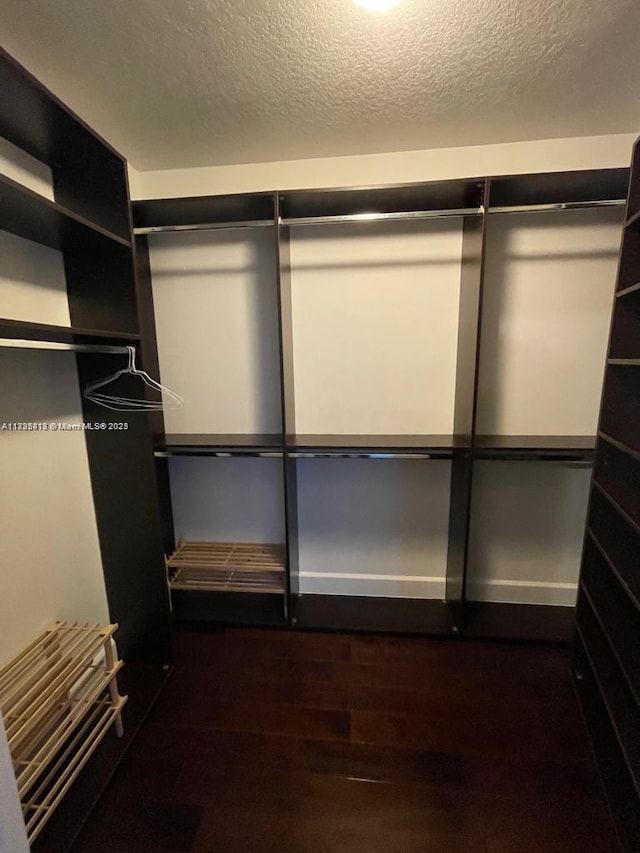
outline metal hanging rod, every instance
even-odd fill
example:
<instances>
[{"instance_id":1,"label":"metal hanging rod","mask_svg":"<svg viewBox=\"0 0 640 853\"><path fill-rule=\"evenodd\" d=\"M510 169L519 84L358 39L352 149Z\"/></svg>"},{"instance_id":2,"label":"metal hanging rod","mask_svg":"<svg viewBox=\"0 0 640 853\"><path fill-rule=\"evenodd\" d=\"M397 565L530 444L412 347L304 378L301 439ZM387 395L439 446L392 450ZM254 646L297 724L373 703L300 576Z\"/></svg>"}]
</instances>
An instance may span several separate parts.
<instances>
[{"instance_id":1,"label":"metal hanging rod","mask_svg":"<svg viewBox=\"0 0 640 853\"><path fill-rule=\"evenodd\" d=\"M613 199L608 200L582 201L529 205L488 207L486 211L490 214L519 213L552 212L610 207L620 207L626 204L626 200Z\"/></svg>"},{"instance_id":2,"label":"metal hanging rod","mask_svg":"<svg viewBox=\"0 0 640 853\"><path fill-rule=\"evenodd\" d=\"M204 456L209 457L225 458L238 457L246 457L272 459L281 459L283 456L283 452L253 451L255 450L236 448L227 450L209 449L205 447L199 448L177 448L173 450L160 450L154 451L155 458L166 458L182 456L185 457L200 457Z\"/></svg>"},{"instance_id":3,"label":"metal hanging rod","mask_svg":"<svg viewBox=\"0 0 640 853\"><path fill-rule=\"evenodd\" d=\"M483 207L474 207L472 208L462 208L434 210L392 212L377 212L320 216L298 217L294 218L290 217L280 219L280 224L292 226L352 223L363 223L382 221L396 221L432 219L459 217L467 215L480 215L484 211Z\"/></svg>"},{"instance_id":4,"label":"metal hanging rod","mask_svg":"<svg viewBox=\"0 0 640 853\"><path fill-rule=\"evenodd\" d=\"M289 452L288 457L296 459L327 458L362 458L378 460L398 459L415 460L422 460L450 458L452 454L448 451L441 453L434 452L430 453L393 453L366 451L321 451Z\"/></svg>"},{"instance_id":5,"label":"metal hanging rod","mask_svg":"<svg viewBox=\"0 0 640 853\"><path fill-rule=\"evenodd\" d=\"M0 347L6 348L32 349L104 354L116 354L129 355L129 349L125 346L112 346L97 344L64 343L60 342L31 340L12 338L0 338Z\"/></svg>"},{"instance_id":6,"label":"metal hanging rod","mask_svg":"<svg viewBox=\"0 0 640 853\"><path fill-rule=\"evenodd\" d=\"M201 223L182 225L150 226L138 227L133 229L135 235L145 235L161 233L199 231L220 230L234 230L248 228L273 226L275 223L275 219L262 219L258 220L249 220L225 222Z\"/></svg>"}]
</instances>

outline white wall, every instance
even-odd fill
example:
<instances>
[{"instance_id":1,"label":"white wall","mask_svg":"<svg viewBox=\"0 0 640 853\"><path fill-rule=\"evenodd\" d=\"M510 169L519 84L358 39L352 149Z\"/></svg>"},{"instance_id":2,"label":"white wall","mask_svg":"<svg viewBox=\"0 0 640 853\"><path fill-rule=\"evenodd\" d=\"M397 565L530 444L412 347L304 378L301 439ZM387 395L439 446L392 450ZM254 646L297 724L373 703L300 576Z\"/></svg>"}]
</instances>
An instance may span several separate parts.
<instances>
[{"instance_id":1,"label":"white wall","mask_svg":"<svg viewBox=\"0 0 640 853\"><path fill-rule=\"evenodd\" d=\"M0 715L0 853L29 853L29 848L12 764L7 742L3 721Z\"/></svg>"},{"instance_id":2,"label":"white wall","mask_svg":"<svg viewBox=\"0 0 640 853\"><path fill-rule=\"evenodd\" d=\"M275 459L247 458L197 458L173 457L169 462L175 534L177 540L264 543L283 543L285 538L282 461Z\"/></svg>"},{"instance_id":3,"label":"white wall","mask_svg":"<svg viewBox=\"0 0 640 853\"><path fill-rule=\"evenodd\" d=\"M486 460L476 464L474 475L468 577L468 598L472 600L500 602L573 606L575 602L591 472L589 468L575 467L568 463L528 462Z\"/></svg>"},{"instance_id":4,"label":"white wall","mask_svg":"<svg viewBox=\"0 0 640 853\"><path fill-rule=\"evenodd\" d=\"M225 433L280 432L280 416L275 243L272 228L258 228L237 231L164 234L150 237L150 256L161 378L164 384L181 395L185 402L181 409L165 412L166 432Z\"/></svg>"},{"instance_id":5,"label":"white wall","mask_svg":"<svg viewBox=\"0 0 640 853\"><path fill-rule=\"evenodd\" d=\"M0 429L0 539L3 549L3 571L0 575L0 666L12 657L38 633L56 619L109 621L90 482L85 438L82 432L17 432ZM74 354L32 350L0 349L0 422L81 422L81 407Z\"/></svg>"},{"instance_id":6,"label":"white wall","mask_svg":"<svg viewBox=\"0 0 640 853\"><path fill-rule=\"evenodd\" d=\"M296 227L291 229L291 272L293 313L296 431L302 433L449 434L453 428L453 419L462 238L462 220L457 218L441 222Z\"/></svg>"},{"instance_id":7,"label":"white wall","mask_svg":"<svg viewBox=\"0 0 640 853\"><path fill-rule=\"evenodd\" d=\"M487 231L483 321L481 342L477 430L479 434L546 435L594 435L596 431L623 215L621 208L542 214L490 215Z\"/></svg>"},{"instance_id":8,"label":"white wall","mask_svg":"<svg viewBox=\"0 0 640 853\"><path fill-rule=\"evenodd\" d=\"M604 136L548 140L380 154L213 167L141 172L132 193L132 198L161 198L317 187L361 186L394 183L408 183L449 178L629 166L634 133Z\"/></svg>"},{"instance_id":9,"label":"white wall","mask_svg":"<svg viewBox=\"0 0 640 853\"><path fill-rule=\"evenodd\" d=\"M0 230L0 293L1 313L4 318L66 326L71 326L62 253Z\"/></svg>"},{"instance_id":10,"label":"white wall","mask_svg":"<svg viewBox=\"0 0 640 853\"><path fill-rule=\"evenodd\" d=\"M443 598L445 590L450 475L451 465L448 461L424 460L302 459L297 462L298 488L300 592L307 593L420 598Z\"/></svg>"}]
</instances>

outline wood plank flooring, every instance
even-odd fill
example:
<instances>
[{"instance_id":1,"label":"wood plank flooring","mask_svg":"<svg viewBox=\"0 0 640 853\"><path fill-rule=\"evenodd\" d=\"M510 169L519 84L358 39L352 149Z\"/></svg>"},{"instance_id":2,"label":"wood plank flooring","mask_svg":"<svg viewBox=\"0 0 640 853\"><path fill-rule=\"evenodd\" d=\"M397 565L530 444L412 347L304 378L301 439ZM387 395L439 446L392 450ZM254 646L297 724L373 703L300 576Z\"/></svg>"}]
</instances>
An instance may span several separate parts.
<instances>
[{"instance_id":1,"label":"wood plank flooring","mask_svg":"<svg viewBox=\"0 0 640 853\"><path fill-rule=\"evenodd\" d=\"M176 670L72 853L241 853L389 853L574 853L619 851L570 682L567 650L561 647L238 629L182 628L175 631Z\"/></svg>"}]
</instances>

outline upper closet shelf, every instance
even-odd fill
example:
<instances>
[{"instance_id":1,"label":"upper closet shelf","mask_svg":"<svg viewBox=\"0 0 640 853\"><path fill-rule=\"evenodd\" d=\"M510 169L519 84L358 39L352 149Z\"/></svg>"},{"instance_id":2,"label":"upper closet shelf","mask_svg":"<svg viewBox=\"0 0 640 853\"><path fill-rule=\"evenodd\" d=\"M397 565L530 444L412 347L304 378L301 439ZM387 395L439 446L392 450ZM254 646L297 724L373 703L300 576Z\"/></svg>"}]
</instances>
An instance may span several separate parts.
<instances>
[{"instance_id":1,"label":"upper closet shelf","mask_svg":"<svg viewBox=\"0 0 640 853\"><path fill-rule=\"evenodd\" d=\"M155 455L159 457L176 456L259 456L269 458L277 458L282 456L283 450L283 440L281 434L165 434L154 437Z\"/></svg>"},{"instance_id":2,"label":"upper closet shelf","mask_svg":"<svg viewBox=\"0 0 640 853\"><path fill-rule=\"evenodd\" d=\"M138 341L140 336L135 334L113 331L108 331L28 322L10 319L0 318L0 338L7 341L7 345L20 346L23 341L26 347L31 343L81 345L101 345L111 340L132 343ZM120 346L118 351L126 352L126 347Z\"/></svg>"},{"instance_id":3,"label":"upper closet shelf","mask_svg":"<svg viewBox=\"0 0 640 853\"><path fill-rule=\"evenodd\" d=\"M291 191L279 194L279 215L284 225L333 223L475 215L481 213L484 200L485 179L463 179L397 186L366 188Z\"/></svg>"},{"instance_id":4,"label":"upper closet shelf","mask_svg":"<svg viewBox=\"0 0 640 853\"><path fill-rule=\"evenodd\" d=\"M629 173L627 168L546 173L491 178L490 183L488 213L516 212L538 212L624 205L626 201Z\"/></svg>"},{"instance_id":5,"label":"upper closet shelf","mask_svg":"<svg viewBox=\"0 0 640 853\"><path fill-rule=\"evenodd\" d=\"M36 193L5 176L0 174L0 229L51 248L61 250L80 244L113 242L130 248L131 242L76 214L64 207Z\"/></svg>"},{"instance_id":6,"label":"upper closet shelf","mask_svg":"<svg viewBox=\"0 0 640 853\"><path fill-rule=\"evenodd\" d=\"M445 435L328 435L299 434L287 436L287 450L293 457L339 457L344 456L378 458L452 458L454 452L464 451L469 448L469 441L462 436Z\"/></svg>"},{"instance_id":7,"label":"upper closet shelf","mask_svg":"<svg viewBox=\"0 0 640 853\"><path fill-rule=\"evenodd\" d=\"M541 435L477 435L474 441L476 454L479 458L488 459L556 460L579 461L591 461L594 456L596 440L595 436Z\"/></svg>"},{"instance_id":8,"label":"upper closet shelf","mask_svg":"<svg viewBox=\"0 0 640 853\"><path fill-rule=\"evenodd\" d=\"M210 230L267 226L273 226L275 222L275 200L273 192L242 195L211 196L148 200L133 202L134 233L139 235L170 231Z\"/></svg>"}]
</instances>

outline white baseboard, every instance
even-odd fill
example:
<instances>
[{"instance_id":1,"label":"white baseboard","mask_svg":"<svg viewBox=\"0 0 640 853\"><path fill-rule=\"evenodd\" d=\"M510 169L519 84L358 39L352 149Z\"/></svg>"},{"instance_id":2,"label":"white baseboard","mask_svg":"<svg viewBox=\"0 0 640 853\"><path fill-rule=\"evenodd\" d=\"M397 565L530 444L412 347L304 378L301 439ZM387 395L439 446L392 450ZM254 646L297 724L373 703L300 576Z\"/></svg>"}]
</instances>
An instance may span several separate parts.
<instances>
[{"instance_id":1,"label":"white baseboard","mask_svg":"<svg viewBox=\"0 0 640 853\"><path fill-rule=\"evenodd\" d=\"M301 594L313 594L432 599L444 599L446 586L445 578L430 576L418 577L412 576L326 572L303 572L299 573L299 590ZM577 585L570 583L526 581L510 579L493 580L473 580L468 583L467 598L472 601L559 606L575 606Z\"/></svg>"},{"instance_id":2,"label":"white baseboard","mask_svg":"<svg viewBox=\"0 0 640 853\"><path fill-rule=\"evenodd\" d=\"M303 594L320 594L427 599L443 599L445 595L445 578L425 576L421 577L396 575L368 574L324 572L303 572L299 573L299 591Z\"/></svg>"},{"instance_id":3,"label":"white baseboard","mask_svg":"<svg viewBox=\"0 0 640 853\"><path fill-rule=\"evenodd\" d=\"M523 581L510 579L501 579L497 580L472 580L467 583L467 599L472 601L562 606L575 606L577 591L577 584L573 583Z\"/></svg>"}]
</instances>

